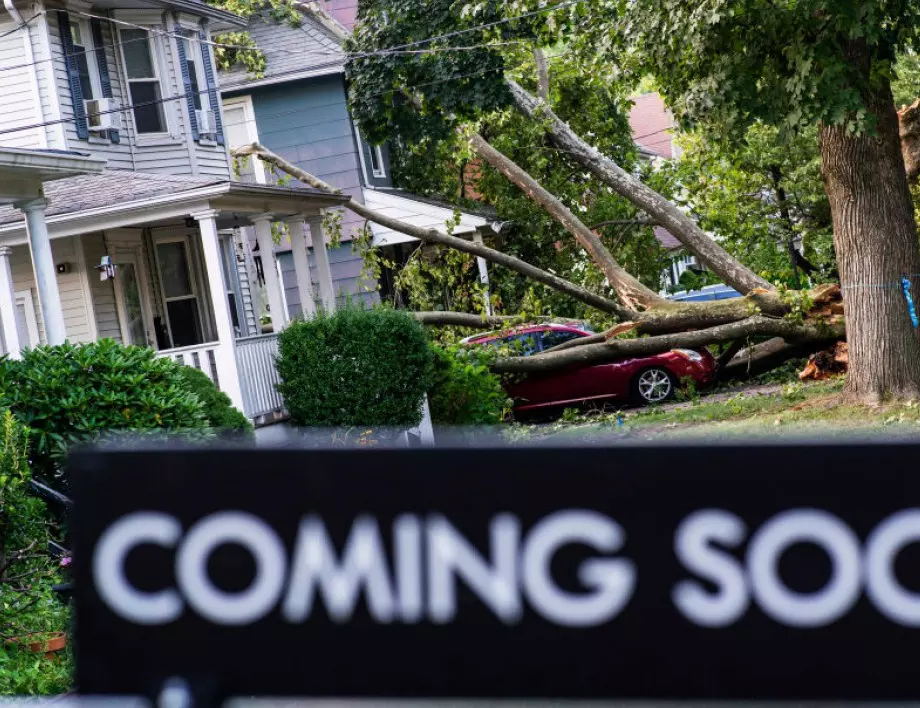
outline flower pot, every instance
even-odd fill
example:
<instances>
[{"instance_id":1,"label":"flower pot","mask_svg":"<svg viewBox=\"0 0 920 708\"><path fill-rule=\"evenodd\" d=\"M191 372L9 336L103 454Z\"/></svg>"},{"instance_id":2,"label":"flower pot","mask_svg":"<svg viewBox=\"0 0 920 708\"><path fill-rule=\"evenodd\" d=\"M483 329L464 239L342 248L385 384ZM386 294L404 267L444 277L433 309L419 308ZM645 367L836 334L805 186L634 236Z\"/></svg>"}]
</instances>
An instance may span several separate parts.
<instances>
[{"instance_id":1,"label":"flower pot","mask_svg":"<svg viewBox=\"0 0 920 708\"><path fill-rule=\"evenodd\" d=\"M35 653L44 653L46 658L53 658L55 653L62 651L66 647L67 641L67 635L63 632L54 632L50 633L39 633L10 639L6 643L16 644L29 651ZM34 639L42 635L45 634L44 639L38 640Z\"/></svg>"}]
</instances>

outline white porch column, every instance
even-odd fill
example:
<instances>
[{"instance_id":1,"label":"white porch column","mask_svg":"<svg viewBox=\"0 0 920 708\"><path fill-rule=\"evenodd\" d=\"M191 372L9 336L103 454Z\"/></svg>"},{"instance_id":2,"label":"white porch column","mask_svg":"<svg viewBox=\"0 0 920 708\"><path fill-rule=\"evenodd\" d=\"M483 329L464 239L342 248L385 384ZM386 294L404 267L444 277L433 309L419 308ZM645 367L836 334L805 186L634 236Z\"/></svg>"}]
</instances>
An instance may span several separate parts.
<instances>
[{"instance_id":1,"label":"white porch column","mask_svg":"<svg viewBox=\"0 0 920 708\"><path fill-rule=\"evenodd\" d=\"M483 285L485 289L484 296L485 314L490 317L493 315L490 293L490 284L487 261L481 257L477 257L477 263L480 276L480 281ZM482 235L478 230L473 233L473 242L479 245L484 245Z\"/></svg>"},{"instance_id":2,"label":"white porch column","mask_svg":"<svg viewBox=\"0 0 920 708\"><path fill-rule=\"evenodd\" d=\"M274 253L274 243L272 235L273 214L262 214L249 217L254 226L262 262L265 285L268 297L273 329L277 333L282 330L289 320L282 293L282 285L279 278Z\"/></svg>"},{"instance_id":3,"label":"white porch column","mask_svg":"<svg viewBox=\"0 0 920 708\"><path fill-rule=\"evenodd\" d=\"M51 345L59 345L66 341L66 331L62 307L49 235L45 218L46 200L42 199L26 201L14 205L25 213L33 266L47 341Z\"/></svg>"},{"instance_id":4,"label":"white porch column","mask_svg":"<svg viewBox=\"0 0 920 708\"><path fill-rule=\"evenodd\" d=\"M307 222L310 227L314 258L317 266L321 298L328 313L333 314L336 309L336 300L326 244L322 224L322 217L308 217Z\"/></svg>"},{"instance_id":5,"label":"white porch column","mask_svg":"<svg viewBox=\"0 0 920 708\"><path fill-rule=\"evenodd\" d=\"M227 295L229 288L225 281L221 258L221 252L216 219L218 212L208 211L191 215L198 221L209 291L213 309L219 344L215 357L220 390L228 396L235 407L244 412L244 406L241 382L237 365L233 325Z\"/></svg>"},{"instance_id":6,"label":"white porch column","mask_svg":"<svg viewBox=\"0 0 920 708\"><path fill-rule=\"evenodd\" d=\"M304 232L304 219L302 215L287 221L292 249L292 253L302 310L302 316L306 319L310 319L316 316L316 306L313 293L312 281Z\"/></svg>"},{"instance_id":7,"label":"white porch column","mask_svg":"<svg viewBox=\"0 0 920 708\"><path fill-rule=\"evenodd\" d=\"M15 290L12 278L10 264L11 248L6 246L0 246L0 329L2 329L2 338L5 345L6 351L10 358L20 358L21 343L19 337L17 323L15 297Z\"/></svg>"}]
</instances>

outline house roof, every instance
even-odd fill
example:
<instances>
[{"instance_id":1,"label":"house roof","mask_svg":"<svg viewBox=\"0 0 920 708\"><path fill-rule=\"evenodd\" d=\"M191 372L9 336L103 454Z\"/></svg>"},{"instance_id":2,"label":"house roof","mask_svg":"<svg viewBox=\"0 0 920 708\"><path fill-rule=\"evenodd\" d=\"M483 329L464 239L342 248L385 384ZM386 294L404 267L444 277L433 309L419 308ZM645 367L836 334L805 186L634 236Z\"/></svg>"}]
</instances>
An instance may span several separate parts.
<instances>
[{"instance_id":1,"label":"house roof","mask_svg":"<svg viewBox=\"0 0 920 708\"><path fill-rule=\"evenodd\" d=\"M683 247L683 244L665 228L660 226L655 226L653 229L654 235L662 247L670 251L679 249Z\"/></svg>"},{"instance_id":2,"label":"house roof","mask_svg":"<svg viewBox=\"0 0 920 708\"><path fill-rule=\"evenodd\" d=\"M123 214L133 212L146 205L181 202L188 199L229 197L256 204L265 212L272 212L272 203L284 202L284 208L296 211L297 204L305 198L312 198L315 207L335 206L346 199L310 188L292 188L245 184L216 179L110 170L98 175L82 175L47 183L44 187L44 194L49 203L45 212L48 223L84 217L88 214ZM6 231L22 225L24 218L22 212L10 206L0 208L0 230Z\"/></svg>"},{"instance_id":3,"label":"house roof","mask_svg":"<svg viewBox=\"0 0 920 708\"><path fill-rule=\"evenodd\" d=\"M397 193L392 190L364 189L363 195L366 206L391 217L419 227L435 229L446 234L446 223L454 219L454 208L434 204L427 200L423 201L413 195ZM374 246L383 246L415 241L414 238L372 222L373 242ZM489 219L460 210L460 223L453 231L454 236L470 235L490 223Z\"/></svg>"},{"instance_id":4,"label":"house roof","mask_svg":"<svg viewBox=\"0 0 920 708\"><path fill-rule=\"evenodd\" d=\"M303 21L299 27L293 27L288 24L254 17L248 25L249 34L265 54L266 66L263 77L253 79L243 66L237 66L233 70L220 72L220 90L225 94L246 89L300 79L344 72L345 57L340 38L317 21L309 11L302 11Z\"/></svg>"}]
</instances>

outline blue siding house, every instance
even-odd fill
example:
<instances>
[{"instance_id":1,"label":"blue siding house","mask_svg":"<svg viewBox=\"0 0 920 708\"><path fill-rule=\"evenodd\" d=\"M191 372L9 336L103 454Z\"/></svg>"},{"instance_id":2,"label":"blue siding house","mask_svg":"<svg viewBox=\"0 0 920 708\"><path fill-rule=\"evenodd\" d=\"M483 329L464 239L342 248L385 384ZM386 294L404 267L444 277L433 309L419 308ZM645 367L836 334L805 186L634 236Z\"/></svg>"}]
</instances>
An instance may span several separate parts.
<instances>
[{"instance_id":1,"label":"blue siding house","mask_svg":"<svg viewBox=\"0 0 920 708\"><path fill-rule=\"evenodd\" d=\"M266 69L262 77L254 78L241 66L219 75L228 143L231 148L258 140L269 149L359 201L415 225L440 228L454 215L450 205L439 205L392 188L388 147L367 144L348 112L344 70L345 58L342 46L354 19L353 6L331 1L299 5L304 19L299 27L258 18L249 22L249 33L266 56ZM339 304L348 298L370 304L378 301L377 284L362 278L363 261L350 245L355 233L365 222L348 210L342 210L342 244L328 250L334 288ZM281 274L289 317L302 313L291 252L288 243L276 248L277 267ZM375 246L387 249L397 257L418 246L416 240L371 224ZM490 227L488 220L478 215L464 213L454 234L474 238L479 230ZM266 183L273 181L260 164L250 164L241 169L241 180ZM311 249L314 285L319 283ZM263 255L259 254L260 267L264 268Z\"/></svg>"}]
</instances>

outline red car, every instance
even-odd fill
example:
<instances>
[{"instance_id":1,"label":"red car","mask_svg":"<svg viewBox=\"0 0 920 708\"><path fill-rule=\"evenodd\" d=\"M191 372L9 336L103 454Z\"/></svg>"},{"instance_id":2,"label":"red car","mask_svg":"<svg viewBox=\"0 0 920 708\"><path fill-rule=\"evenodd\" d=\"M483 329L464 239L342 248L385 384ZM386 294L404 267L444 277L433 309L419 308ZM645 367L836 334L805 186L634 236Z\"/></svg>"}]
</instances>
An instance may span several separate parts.
<instances>
[{"instance_id":1,"label":"red car","mask_svg":"<svg viewBox=\"0 0 920 708\"><path fill-rule=\"evenodd\" d=\"M709 350L677 350L642 358L625 359L606 364L568 369L546 374L532 375L510 385L507 391L513 400L516 414L540 409L573 406L593 402L600 404L614 400L630 400L643 404L661 403L673 397L681 381L688 378L701 388L714 380L715 361ZM524 326L508 331L478 335L465 339L465 343L509 347L525 356L545 351L553 347L578 338L589 336L593 333L571 325L545 324Z\"/></svg>"}]
</instances>

